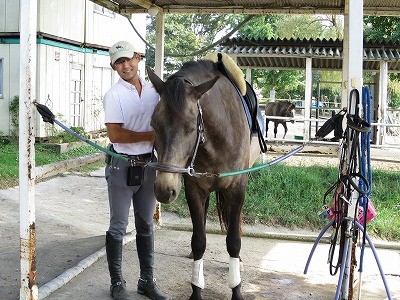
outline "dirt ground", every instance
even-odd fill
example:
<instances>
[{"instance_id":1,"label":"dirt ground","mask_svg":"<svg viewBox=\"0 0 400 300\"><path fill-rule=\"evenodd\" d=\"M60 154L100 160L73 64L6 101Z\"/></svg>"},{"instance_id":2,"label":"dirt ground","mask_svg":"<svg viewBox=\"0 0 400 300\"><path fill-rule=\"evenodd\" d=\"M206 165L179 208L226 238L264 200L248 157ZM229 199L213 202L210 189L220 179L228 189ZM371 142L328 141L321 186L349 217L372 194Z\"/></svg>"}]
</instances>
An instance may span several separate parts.
<instances>
[{"instance_id":1,"label":"dirt ground","mask_svg":"<svg viewBox=\"0 0 400 300\"><path fill-rule=\"evenodd\" d=\"M39 288L65 272L91 254L104 248L104 237L108 222L108 204L106 188L102 169L90 174L68 173L36 184L37 276ZM302 274L313 243L250 237L243 236L241 255L243 260L242 283L242 292L245 299L319 299L334 299L338 277L329 275L327 260L329 248L328 244L320 244L314 254L307 274ZM173 226L156 229L156 257L155 274L161 287L170 293L171 299L188 299L191 292L190 284L192 261L186 257L190 251L191 232L172 230ZM18 204L19 198L18 187L7 190L0 190L0 235L5 243L0 243L0 300L18 299L19 291L19 219ZM55 300L111 299L108 291L109 283L106 259L103 254L96 262L59 289L51 293L46 299ZM230 299L231 292L228 286L228 257L225 244L225 236L217 234L207 234L207 248L204 258L204 270L206 286L202 293L205 300ZM363 281L363 299L376 300L385 299L386 295L376 262L369 248L366 253ZM400 250L378 249L379 258L394 299L400 299ZM133 299L146 299L136 293L135 289L138 273L138 265L135 241L131 241L124 246L124 257L123 272ZM177 219L174 215L163 214L163 222L167 225L181 224L190 226L190 219ZM261 226L250 230L283 232L289 235L306 232L290 232L281 228L270 229ZM289 159L284 163L293 164L301 164L310 163L311 159L303 160L300 155ZM394 171L400 169L400 163L379 161L377 167L387 162ZM327 163L327 157L312 163ZM218 225L209 223L210 228ZM335 165L338 159L332 158ZM316 237L317 233L308 233ZM129 230L134 230L130 224Z\"/></svg>"}]
</instances>

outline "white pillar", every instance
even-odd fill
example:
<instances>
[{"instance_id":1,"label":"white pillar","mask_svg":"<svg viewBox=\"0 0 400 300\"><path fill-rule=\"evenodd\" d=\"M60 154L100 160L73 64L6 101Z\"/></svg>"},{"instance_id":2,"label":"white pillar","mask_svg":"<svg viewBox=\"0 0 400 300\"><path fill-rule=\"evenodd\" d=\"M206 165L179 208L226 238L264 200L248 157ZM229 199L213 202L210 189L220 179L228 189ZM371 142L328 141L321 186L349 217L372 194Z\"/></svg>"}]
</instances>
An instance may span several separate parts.
<instances>
[{"instance_id":1,"label":"white pillar","mask_svg":"<svg viewBox=\"0 0 400 300\"><path fill-rule=\"evenodd\" d=\"M155 73L163 80L164 62L164 36L165 18L165 14L161 13L158 13L155 18L156 20L156 38L155 61ZM157 202L156 206L156 210L154 216L154 218L158 225L162 225L161 203Z\"/></svg>"},{"instance_id":2,"label":"white pillar","mask_svg":"<svg viewBox=\"0 0 400 300\"><path fill-rule=\"evenodd\" d=\"M38 299L38 292L36 272L36 239L35 216L35 201L34 197L35 189L35 176L34 123L33 102L36 96L36 56L37 50L36 39L37 17L37 0L20 1L20 58L19 119L19 189L20 211L20 258L21 276L20 299Z\"/></svg>"},{"instance_id":3,"label":"white pillar","mask_svg":"<svg viewBox=\"0 0 400 300\"><path fill-rule=\"evenodd\" d=\"M344 70L348 70L349 60L349 18L348 14L344 14L344 31L342 57L342 83L341 104L341 108L347 107L347 100L349 92L348 83L348 73Z\"/></svg>"},{"instance_id":4,"label":"white pillar","mask_svg":"<svg viewBox=\"0 0 400 300\"><path fill-rule=\"evenodd\" d=\"M348 54L348 64L343 67L343 73L348 83L344 85L348 88L347 90L346 99L342 99L342 106L347 106L349 114L354 114L356 109L355 102L355 97L352 101L352 106L348 101L352 89L357 89L359 93L361 102L363 79L362 80L363 70L363 0L346 0L345 7L345 13L348 14L348 43L344 52ZM347 300L349 296L350 277L352 247L350 244L347 259L345 267L340 299ZM349 205L347 217L351 219L354 218L357 200L358 200L358 193L354 190L351 196L351 205ZM343 173L347 172L347 169L349 165L350 157L346 157L347 164L344 168ZM346 151L348 156L352 151L351 140ZM346 232L346 235L350 236L352 232ZM351 226L347 226L347 229L350 230ZM363 106L360 105L360 111Z\"/></svg>"},{"instance_id":5,"label":"white pillar","mask_svg":"<svg viewBox=\"0 0 400 300\"><path fill-rule=\"evenodd\" d=\"M308 120L310 119L310 115L312 88L312 58L306 58L306 79L304 109L304 119ZM310 127L311 122L309 121L305 121L304 123L303 136L303 140L305 141L309 141L310 135Z\"/></svg>"},{"instance_id":6,"label":"white pillar","mask_svg":"<svg viewBox=\"0 0 400 300\"><path fill-rule=\"evenodd\" d=\"M387 97L388 75L388 63L384 61L380 61L379 85L379 104L377 114L378 112L378 123L386 123L387 119ZM381 145L385 143L386 130L386 126L378 126L377 131L377 145Z\"/></svg>"},{"instance_id":7,"label":"white pillar","mask_svg":"<svg viewBox=\"0 0 400 300\"><path fill-rule=\"evenodd\" d=\"M251 84L252 84L252 72L250 68L246 68L246 81Z\"/></svg>"},{"instance_id":8,"label":"white pillar","mask_svg":"<svg viewBox=\"0 0 400 300\"><path fill-rule=\"evenodd\" d=\"M155 72L162 80L163 78L164 62L164 34L165 18L165 14L161 13L158 13L155 18L156 20L156 39L155 60Z\"/></svg>"}]
</instances>

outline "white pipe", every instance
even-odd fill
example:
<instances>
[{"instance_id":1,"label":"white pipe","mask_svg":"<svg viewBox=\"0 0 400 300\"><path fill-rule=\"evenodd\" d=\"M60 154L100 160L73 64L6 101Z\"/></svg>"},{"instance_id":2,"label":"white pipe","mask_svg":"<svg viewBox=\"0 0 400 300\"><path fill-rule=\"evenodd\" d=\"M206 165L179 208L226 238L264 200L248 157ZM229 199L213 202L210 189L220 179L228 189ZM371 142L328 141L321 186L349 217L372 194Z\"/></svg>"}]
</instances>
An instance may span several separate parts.
<instances>
[{"instance_id":1,"label":"white pipe","mask_svg":"<svg viewBox=\"0 0 400 300\"><path fill-rule=\"evenodd\" d=\"M32 103L35 99L36 91L36 52L37 4L38 0L25 0L20 2L20 58L19 119L19 189L20 211L20 258L21 276L20 299L38 299L38 292L36 270L36 239L35 216L35 200L34 196L35 190L35 159L34 144L35 140L34 133L34 120L33 107Z\"/></svg>"}]
</instances>

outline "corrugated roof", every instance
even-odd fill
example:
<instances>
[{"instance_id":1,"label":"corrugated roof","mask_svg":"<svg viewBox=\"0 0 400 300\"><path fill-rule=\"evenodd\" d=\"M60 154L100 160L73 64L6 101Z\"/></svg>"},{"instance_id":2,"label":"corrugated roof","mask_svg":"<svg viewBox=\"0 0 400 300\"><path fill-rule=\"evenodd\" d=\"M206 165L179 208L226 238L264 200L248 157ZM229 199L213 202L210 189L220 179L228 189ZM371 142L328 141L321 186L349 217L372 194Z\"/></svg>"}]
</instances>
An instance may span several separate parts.
<instances>
[{"instance_id":1,"label":"corrugated roof","mask_svg":"<svg viewBox=\"0 0 400 300\"><path fill-rule=\"evenodd\" d=\"M153 3L167 13L231 13L254 14L281 13L342 14L344 13L345 0L225 0L218 0L214 1L208 0L156 0L152 1L148 0L92 0L93 2L102 5L120 14L141 13L146 12L148 7ZM379 15L400 15L400 0L364 0L364 14Z\"/></svg>"},{"instance_id":2,"label":"corrugated roof","mask_svg":"<svg viewBox=\"0 0 400 300\"><path fill-rule=\"evenodd\" d=\"M306 65L306 58L312 58L312 68L319 69L342 70L342 55L343 49L341 40L324 40L288 39L242 40L234 38L220 44L216 51L223 52L235 57L240 67L261 68L294 69L303 69ZM364 70L374 71L378 71L380 61L387 61L390 71L400 71L400 45L392 42L383 43L383 44L372 41L364 41L363 58Z\"/></svg>"}]
</instances>

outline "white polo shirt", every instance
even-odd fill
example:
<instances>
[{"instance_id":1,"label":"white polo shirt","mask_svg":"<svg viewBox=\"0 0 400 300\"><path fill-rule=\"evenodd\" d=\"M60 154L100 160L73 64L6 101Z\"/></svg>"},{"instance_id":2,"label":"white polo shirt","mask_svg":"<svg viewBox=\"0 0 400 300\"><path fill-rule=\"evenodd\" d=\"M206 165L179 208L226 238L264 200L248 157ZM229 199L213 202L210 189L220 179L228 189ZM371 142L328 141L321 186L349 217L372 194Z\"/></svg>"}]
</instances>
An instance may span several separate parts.
<instances>
[{"instance_id":1,"label":"white polo shirt","mask_svg":"<svg viewBox=\"0 0 400 300\"><path fill-rule=\"evenodd\" d=\"M141 97L138 93L134 85L131 84L120 78L119 81L115 83L105 95L103 101L103 105L105 113L105 123L117 123L122 124L122 127L126 129L138 132L153 131L153 129L150 124L154 109L159 100L159 96L154 87L151 83L146 81L141 77L139 77L142 87ZM152 152L153 146L153 142L139 142L137 143L113 143L114 149L117 153L123 153L131 155L138 155Z\"/></svg>"}]
</instances>

